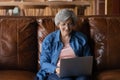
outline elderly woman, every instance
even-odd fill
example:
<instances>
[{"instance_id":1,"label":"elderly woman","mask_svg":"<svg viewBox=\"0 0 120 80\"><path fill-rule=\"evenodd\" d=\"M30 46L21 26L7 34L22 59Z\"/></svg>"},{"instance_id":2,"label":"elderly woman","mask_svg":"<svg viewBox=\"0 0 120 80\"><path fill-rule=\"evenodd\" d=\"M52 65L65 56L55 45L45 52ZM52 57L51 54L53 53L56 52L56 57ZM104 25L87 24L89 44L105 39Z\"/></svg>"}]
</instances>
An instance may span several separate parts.
<instances>
[{"instance_id":1,"label":"elderly woman","mask_svg":"<svg viewBox=\"0 0 120 80\"><path fill-rule=\"evenodd\" d=\"M85 75L81 75L76 77L72 77L60 78L59 76L60 64L60 60L64 58L73 58L83 56L89 56L91 55L86 36L79 32L74 31L73 28L74 27L75 27L77 22L77 18L74 13L74 12L68 9L62 9L56 14L55 19L55 24L59 29L54 32L50 33L44 40L42 44L42 50L40 58L40 62L41 68L39 72L37 74L37 80L89 80L87 76Z\"/></svg>"}]
</instances>

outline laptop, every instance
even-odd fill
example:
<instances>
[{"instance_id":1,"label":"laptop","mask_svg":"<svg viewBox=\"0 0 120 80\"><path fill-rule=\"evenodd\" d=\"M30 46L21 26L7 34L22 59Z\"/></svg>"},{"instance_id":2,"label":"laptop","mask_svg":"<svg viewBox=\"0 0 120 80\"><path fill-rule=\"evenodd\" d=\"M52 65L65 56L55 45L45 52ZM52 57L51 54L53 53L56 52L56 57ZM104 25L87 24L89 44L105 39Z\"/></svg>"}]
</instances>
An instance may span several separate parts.
<instances>
[{"instance_id":1,"label":"laptop","mask_svg":"<svg viewBox=\"0 0 120 80\"><path fill-rule=\"evenodd\" d=\"M67 77L71 76L75 77L73 76L87 75L91 75L92 73L92 68L93 60L93 56L86 56L84 57L80 57L65 59L61 59L60 66L60 75L58 75L62 78L63 77Z\"/></svg>"}]
</instances>

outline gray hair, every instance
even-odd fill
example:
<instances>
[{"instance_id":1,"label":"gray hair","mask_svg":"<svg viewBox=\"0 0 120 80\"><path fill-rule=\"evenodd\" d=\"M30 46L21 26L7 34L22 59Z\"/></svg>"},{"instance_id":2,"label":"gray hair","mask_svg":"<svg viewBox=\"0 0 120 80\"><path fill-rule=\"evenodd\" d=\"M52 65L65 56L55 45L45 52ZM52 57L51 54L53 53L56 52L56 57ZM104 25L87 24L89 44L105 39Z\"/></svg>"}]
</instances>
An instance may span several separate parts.
<instances>
[{"instance_id":1,"label":"gray hair","mask_svg":"<svg viewBox=\"0 0 120 80\"><path fill-rule=\"evenodd\" d=\"M77 17L72 10L67 9L63 9L59 11L56 15L54 21L55 19L55 25L58 26L60 22L64 22L69 18L71 18L73 20L73 24L75 24L77 21Z\"/></svg>"}]
</instances>

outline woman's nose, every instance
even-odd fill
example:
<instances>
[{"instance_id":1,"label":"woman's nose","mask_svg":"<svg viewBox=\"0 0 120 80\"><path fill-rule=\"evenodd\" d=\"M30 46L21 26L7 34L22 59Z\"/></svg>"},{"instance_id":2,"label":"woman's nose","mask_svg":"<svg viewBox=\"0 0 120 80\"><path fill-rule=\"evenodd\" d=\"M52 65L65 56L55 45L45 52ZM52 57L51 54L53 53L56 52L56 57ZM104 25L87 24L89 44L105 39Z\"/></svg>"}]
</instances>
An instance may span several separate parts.
<instances>
[{"instance_id":1,"label":"woman's nose","mask_svg":"<svg viewBox=\"0 0 120 80\"><path fill-rule=\"evenodd\" d=\"M69 29L69 25L67 24L65 27L66 31L67 30Z\"/></svg>"}]
</instances>

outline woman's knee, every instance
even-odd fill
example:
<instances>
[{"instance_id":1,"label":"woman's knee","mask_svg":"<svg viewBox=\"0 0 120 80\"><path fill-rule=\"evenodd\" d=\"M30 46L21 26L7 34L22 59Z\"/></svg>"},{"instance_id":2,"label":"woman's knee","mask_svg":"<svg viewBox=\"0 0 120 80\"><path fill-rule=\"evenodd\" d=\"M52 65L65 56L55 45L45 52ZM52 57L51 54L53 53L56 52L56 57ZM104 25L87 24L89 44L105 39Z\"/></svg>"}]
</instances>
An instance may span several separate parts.
<instances>
[{"instance_id":1,"label":"woman's knee","mask_svg":"<svg viewBox=\"0 0 120 80\"><path fill-rule=\"evenodd\" d=\"M48 74L47 80L60 80L60 78L55 74L50 74L49 76Z\"/></svg>"},{"instance_id":2,"label":"woman's knee","mask_svg":"<svg viewBox=\"0 0 120 80\"><path fill-rule=\"evenodd\" d=\"M39 80L37 76L36 77L35 75L34 80Z\"/></svg>"},{"instance_id":3,"label":"woman's knee","mask_svg":"<svg viewBox=\"0 0 120 80\"><path fill-rule=\"evenodd\" d=\"M77 80L90 80L88 76L80 76L75 79Z\"/></svg>"},{"instance_id":4,"label":"woman's knee","mask_svg":"<svg viewBox=\"0 0 120 80\"><path fill-rule=\"evenodd\" d=\"M59 80L74 80L71 78L62 78Z\"/></svg>"}]
</instances>

